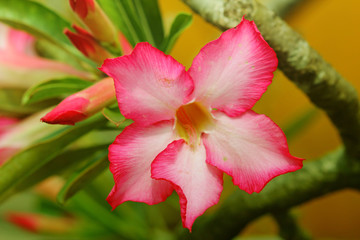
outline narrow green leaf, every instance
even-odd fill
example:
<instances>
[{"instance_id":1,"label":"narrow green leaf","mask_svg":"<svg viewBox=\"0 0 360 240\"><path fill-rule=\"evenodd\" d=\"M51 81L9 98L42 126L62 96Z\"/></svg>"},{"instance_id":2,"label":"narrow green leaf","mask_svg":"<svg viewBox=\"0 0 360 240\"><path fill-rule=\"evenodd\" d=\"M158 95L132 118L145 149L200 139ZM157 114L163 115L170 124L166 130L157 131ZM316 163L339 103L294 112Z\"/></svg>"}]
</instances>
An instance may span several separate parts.
<instances>
[{"instance_id":1,"label":"narrow green leaf","mask_svg":"<svg viewBox=\"0 0 360 240\"><path fill-rule=\"evenodd\" d=\"M25 149L6 162L0 169L0 202L5 200L6 192L10 190L14 184L17 184L33 173L38 169L64 151L64 148L74 141L90 131L105 124L107 121L101 114L97 114L92 117L84 121L79 123L75 126L69 127L63 132L50 139L44 141L33 145Z\"/></svg>"},{"instance_id":2,"label":"narrow green leaf","mask_svg":"<svg viewBox=\"0 0 360 240\"><path fill-rule=\"evenodd\" d=\"M161 44L164 39L164 32L161 14L157 0L133 0L134 4L136 7L138 18L146 38L148 42L154 45L155 47L160 48Z\"/></svg>"},{"instance_id":3,"label":"narrow green leaf","mask_svg":"<svg viewBox=\"0 0 360 240\"><path fill-rule=\"evenodd\" d=\"M125 35L127 39L131 44L133 47L138 42L140 42L140 38L133 26L132 21L129 17L121 2L122 1L112 0L98 0L98 2L101 7L117 28Z\"/></svg>"},{"instance_id":4,"label":"narrow green leaf","mask_svg":"<svg viewBox=\"0 0 360 240\"><path fill-rule=\"evenodd\" d=\"M21 104L22 97L24 93L24 90L20 89L0 89L0 114L3 114L8 116L23 117L39 111L41 110L49 107L56 104L58 102L52 100L44 102L40 102L32 104L29 104L25 106Z\"/></svg>"},{"instance_id":5,"label":"narrow green leaf","mask_svg":"<svg viewBox=\"0 0 360 240\"><path fill-rule=\"evenodd\" d=\"M55 13L42 5L35 2L30 1L26 0L18 1L0 0L0 20L5 22L14 27L22 29L34 34L34 35L43 37L51 41L65 44L70 45L70 42L63 33L64 28L71 28L70 23L65 20Z\"/></svg>"},{"instance_id":6,"label":"narrow green leaf","mask_svg":"<svg viewBox=\"0 0 360 240\"><path fill-rule=\"evenodd\" d=\"M170 31L167 37L166 37L161 45L161 50L167 54L169 54L176 41L184 30L189 27L192 22L192 15L188 13L181 13L176 16L176 17L171 26Z\"/></svg>"},{"instance_id":7,"label":"narrow green leaf","mask_svg":"<svg viewBox=\"0 0 360 240\"><path fill-rule=\"evenodd\" d=\"M83 89L92 85L92 83L78 78L62 78L60 79L54 79L39 83L33 86L27 90L23 96L22 100L22 104L27 104L37 102L43 100L50 99L56 97L61 97L75 93Z\"/></svg>"},{"instance_id":8,"label":"narrow green leaf","mask_svg":"<svg viewBox=\"0 0 360 240\"><path fill-rule=\"evenodd\" d=\"M98 152L103 151L107 149L108 145L98 145L95 146L66 151L66 152L60 154L36 170L32 173L16 184L13 184L10 189L6 192L6 198L13 195L17 193L25 190L53 175L59 175L63 173L72 169L76 166L80 165L89 158ZM0 199L4 198L3 195Z\"/></svg>"},{"instance_id":9,"label":"narrow green leaf","mask_svg":"<svg viewBox=\"0 0 360 240\"><path fill-rule=\"evenodd\" d=\"M16 1L0 0L0 20L14 28L23 30L37 37L45 39L59 46L63 49L91 65L94 66L94 64L82 55L73 47L71 43L63 33L65 28L72 29L71 24L60 16L51 10L38 3L27 0Z\"/></svg>"},{"instance_id":10,"label":"narrow green leaf","mask_svg":"<svg viewBox=\"0 0 360 240\"><path fill-rule=\"evenodd\" d=\"M104 227L110 231L118 235L123 239L136 239L143 240L148 239L147 233L147 229L141 226L136 225L129 221L125 218L121 218L111 212L93 199L84 191L80 191L77 195L73 197L69 203L71 206L73 208L85 215L87 218L91 219Z\"/></svg>"},{"instance_id":11,"label":"narrow green leaf","mask_svg":"<svg viewBox=\"0 0 360 240\"><path fill-rule=\"evenodd\" d=\"M80 190L88 184L109 166L108 160L106 154L107 156L107 147L105 150L98 153L98 154L88 161L86 165L74 172L72 174L58 194L57 199L58 203L64 205L67 200L73 196Z\"/></svg>"},{"instance_id":12,"label":"narrow green leaf","mask_svg":"<svg viewBox=\"0 0 360 240\"><path fill-rule=\"evenodd\" d=\"M161 15L157 0L123 0L119 1L113 0L98 0L100 5L112 21L125 36L134 47L136 43L145 41L150 43L159 49L164 38L164 33Z\"/></svg>"}]
</instances>

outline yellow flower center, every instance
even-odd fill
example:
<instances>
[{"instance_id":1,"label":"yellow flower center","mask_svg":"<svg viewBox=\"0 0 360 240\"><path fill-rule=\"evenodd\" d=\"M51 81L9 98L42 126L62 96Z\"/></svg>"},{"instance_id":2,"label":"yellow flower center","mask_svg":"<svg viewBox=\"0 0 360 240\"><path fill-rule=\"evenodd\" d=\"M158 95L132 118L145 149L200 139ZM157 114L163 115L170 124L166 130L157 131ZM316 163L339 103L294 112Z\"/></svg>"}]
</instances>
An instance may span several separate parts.
<instances>
[{"instance_id":1,"label":"yellow flower center","mask_svg":"<svg viewBox=\"0 0 360 240\"><path fill-rule=\"evenodd\" d=\"M190 145L194 146L200 142L201 133L205 131L210 129L214 124L214 120L209 110L200 103L198 102L194 102L181 106L176 112L176 118L175 129L178 135L183 139Z\"/></svg>"}]
</instances>

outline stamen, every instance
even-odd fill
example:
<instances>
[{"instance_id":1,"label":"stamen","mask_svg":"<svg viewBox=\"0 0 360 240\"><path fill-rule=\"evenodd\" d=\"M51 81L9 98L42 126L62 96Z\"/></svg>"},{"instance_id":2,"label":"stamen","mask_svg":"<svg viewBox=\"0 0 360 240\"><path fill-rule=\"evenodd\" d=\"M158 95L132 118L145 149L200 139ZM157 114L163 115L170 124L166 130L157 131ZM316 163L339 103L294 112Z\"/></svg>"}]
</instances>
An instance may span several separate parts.
<instances>
[{"instance_id":1,"label":"stamen","mask_svg":"<svg viewBox=\"0 0 360 240\"><path fill-rule=\"evenodd\" d=\"M176 113L176 123L175 128L180 137L184 139L187 143L191 145L195 145L199 142L202 131L203 132L213 125L214 120L208 109L201 104L202 103L194 102L189 104L181 106Z\"/></svg>"}]
</instances>

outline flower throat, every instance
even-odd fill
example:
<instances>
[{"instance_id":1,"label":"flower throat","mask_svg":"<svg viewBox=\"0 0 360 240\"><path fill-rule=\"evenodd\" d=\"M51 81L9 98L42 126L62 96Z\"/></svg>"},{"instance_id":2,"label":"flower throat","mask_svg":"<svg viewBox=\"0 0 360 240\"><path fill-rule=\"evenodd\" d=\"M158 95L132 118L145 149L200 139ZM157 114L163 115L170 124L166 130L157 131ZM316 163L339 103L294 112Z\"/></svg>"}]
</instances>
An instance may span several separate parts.
<instances>
[{"instance_id":1,"label":"flower throat","mask_svg":"<svg viewBox=\"0 0 360 240\"><path fill-rule=\"evenodd\" d=\"M201 133L205 131L210 129L214 122L214 120L209 110L200 103L194 102L184 105L177 109L176 114L176 121L175 128L180 137L186 141L190 145L194 146L200 142Z\"/></svg>"}]
</instances>

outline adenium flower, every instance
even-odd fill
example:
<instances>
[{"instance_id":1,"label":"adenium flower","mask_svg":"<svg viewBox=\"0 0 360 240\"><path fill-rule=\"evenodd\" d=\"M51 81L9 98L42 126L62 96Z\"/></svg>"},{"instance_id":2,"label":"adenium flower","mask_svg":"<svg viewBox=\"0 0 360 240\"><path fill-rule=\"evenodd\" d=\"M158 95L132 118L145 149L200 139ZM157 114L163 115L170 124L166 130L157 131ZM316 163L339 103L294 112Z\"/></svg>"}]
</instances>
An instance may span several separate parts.
<instances>
[{"instance_id":1,"label":"adenium flower","mask_svg":"<svg viewBox=\"0 0 360 240\"><path fill-rule=\"evenodd\" d=\"M113 102L115 102L115 94L114 83L111 78L106 78L81 91L71 95L58 104L54 109L41 118L41 121L52 124L59 124L74 125L75 123L83 120L94 114Z\"/></svg>"},{"instance_id":2,"label":"adenium flower","mask_svg":"<svg viewBox=\"0 0 360 240\"><path fill-rule=\"evenodd\" d=\"M0 24L0 87L19 88L27 88L40 81L68 76L75 76L86 79L92 78L91 74L78 70L66 64L43 58L37 56L34 45L36 40L30 35L24 32L12 29L4 25Z\"/></svg>"},{"instance_id":3,"label":"adenium flower","mask_svg":"<svg viewBox=\"0 0 360 240\"><path fill-rule=\"evenodd\" d=\"M147 43L139 43L134 49L131 55L106 60L100 69L114 79L116 94L120 110L125 117L131 119L135 122L124 129L109 148L110 169L114 176L115 184L106 201L114 208L126 201L134 201L154 204L164 201L174 190L179 194L183 226L191 230L193 223L197 217L203 214L205 210L219 201L223 183L223 173L232 176L234 185L249 193L260 192L271 179L281 174L297 170L302 167L302 160L292 156L289 152L285 136L279 127L267 116L258 114L250 110L270 84L277 66L277 59L275 53L263 39L254 22L243 19L238 26L223 33L220 38L204 46L194 60L192 65L188 71L179 63L170 56L164 54Z\"/></svg>"}]
</instances>

